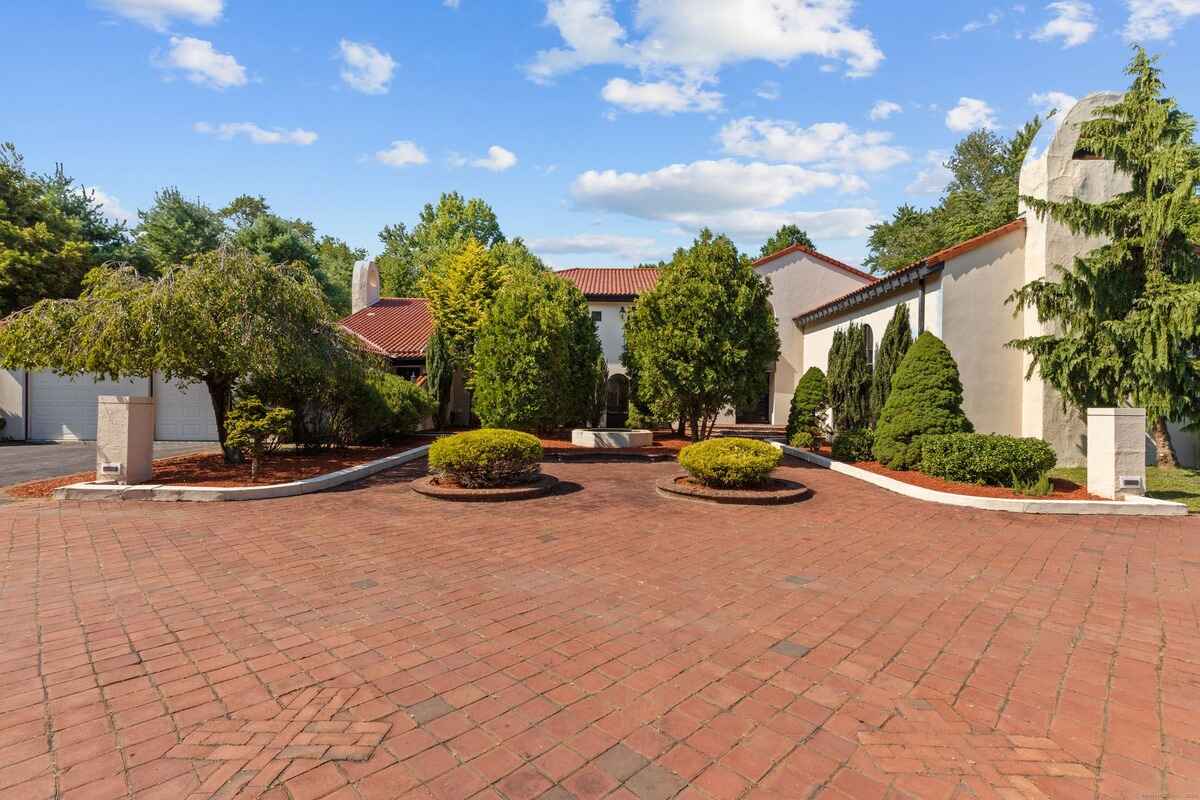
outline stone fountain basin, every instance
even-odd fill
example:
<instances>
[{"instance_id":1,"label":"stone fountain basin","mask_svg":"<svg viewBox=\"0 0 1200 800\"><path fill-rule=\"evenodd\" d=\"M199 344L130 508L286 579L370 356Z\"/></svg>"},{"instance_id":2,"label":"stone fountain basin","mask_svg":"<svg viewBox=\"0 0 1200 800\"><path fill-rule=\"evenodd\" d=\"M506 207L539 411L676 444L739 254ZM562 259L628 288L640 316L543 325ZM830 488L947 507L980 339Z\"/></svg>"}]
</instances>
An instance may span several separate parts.
<instances>
[{"instance_id":1,"label":"stone fountain basin","mask_svg":"<svg viewBox=\"0 0 1200 800\"><path fill-rule=\"evenodd\" d=\"M653 435L650 430L642 429L607 428L572 429L572 444L577 447L586 448L631 448L652 446L653 441Z\"/></svg>"}]
</instances>

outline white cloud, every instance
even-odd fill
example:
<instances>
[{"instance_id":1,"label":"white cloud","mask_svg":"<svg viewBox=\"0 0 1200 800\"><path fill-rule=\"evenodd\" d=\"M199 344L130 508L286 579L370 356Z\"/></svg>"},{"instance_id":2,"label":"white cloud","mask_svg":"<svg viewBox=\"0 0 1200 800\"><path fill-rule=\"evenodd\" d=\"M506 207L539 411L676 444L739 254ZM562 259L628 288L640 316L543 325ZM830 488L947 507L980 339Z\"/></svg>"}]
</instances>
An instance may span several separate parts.
<instances>
[{"instance_id":1,"label":"white cloud","mask_svg":"<svg viewBox=\"0 0 1200 800\"><path fill-rule=\"evenodd\" d=\"M1044 117L1048 117L1051 113L1055 112L1051 118L1056 126L1077 102L1077 98L1069 94L1058 91L1050 91L1042 93L1035 93L1029 97L1029 101Z\"/></svg>"},{"instance_id":2,"label":"white cloud","mask_svg":"<svg viewBox=\"0 0 1200 800\"><path fill-rule=\"evenodd\" d=\"M640 173L589 170L576 177L571 190L578 207L619 213L647 220L672 222L692 230L708 225L733 235L767 235L786 222L804 223L809 233L831 239L862 235L868 225L876 221L876 213L867 209L839 209L821 212L784 210L776 208L797 197L820 191L861 192L867 186L858 176L811 170L800 166L745 163L729 159L670 165L655 171Z\"/></svg>"},{"instance_id":3,"label":"white cloud","mask_svg":"<svg viewBox=\"0 0 1200 800\"><path fill-rule=\"evenodd\" d=\"M986 101L968 97L960 97L958 105L947 112L945 119L945 123L950 130L960 132L970 131L981 128L994 129L998 126L995 116L995 112Z\"/></svg>"},{"instance_id":4,"label":"white cloud","mask_svg":"<svg viewBox=\"0 0 1200 800\"><path fill-rule=\"evenodd\" d=\"M873 105L869 113L870 119L878 121L887 119L894 114L904 111L901 105L895 102L886 100L880 100Z\"/></svg>"},{"instance_id":5,"label":"white cloud","mask_svg":"<svg viewBox=\"0 0 1200 800\"><path fill-rule=\"evenodd\" d=\"M768 80L763 82L754 92L759 98L770 101L778 100L781 96L781 88L778 82Z\"/></svg>"},{"instance_id":6,"label":"white cloud","mask_svg":"<svg viewBox=\"0 0 1200 800\"><path fill-rule=\"evenodd\" d=\"M418 165L428 163L428 158L422 149L412 141L406 140L395 140L387 150L380 150L375 153L375 158L382 163L399 168L410 165Z\"/></svg>"},{"instance_id":7,"label":"white cloud","mask_svg":"<svg viewBox=\"0 0 1200 800\"><path fill-rule=\"evenodd\" d=\"M631 112L655 112L663 114L716 111L721 108L722 94L702 90L698 84L675 84L667 81L633 83L623 78L614 78L605 85L601 94L604 100Z\"/></svg>"},{"instance_id":8,"label":"white cloud","mask_svg":"<svg viewBox=\"0 0 1200 800\"><path fill-rule=\"evenodd\" d=\"M1031 35L1033 39L1041 41L1050 41L1061 38L1063 48L1067 49L1085 43L1093 36L1097 29L1094 10L1091 4L1082 0L1063 0L1048 4L1047 9L1053 14L1053 18Z\"/></svg>"},{"instance_id":9,"label":"white cloud","mask_svg":"<svg viewBox=\"0 0 1200 800\"><path fill-rule=\"evenodd\" d=\"M223 9L223 0L93 0L98 6L161 32L166 31L172 20L176 19L202 25L212 25L220 19Z\"/></svg>"},{"instance_id":10,"label":"white cloud","mask_svg":"<svg viewBox=\"0 0 1200 800\"><path fill-rule=\"evenodd\" d=\"M85 187L99 207L104 216L114 222L131 223L137 216L123 207L117 197L108 194L98 187Z\"/></svg>"},{"instance_id":11,"label":"white cloud","mask_svg":"<svg viewBox=\"0 0 1200 800\"><path fill-rule=\"evenodd\" d=\"M588 65L614 64L652 71L680 72L693 80L711 78L724 65L750 60L763 60L783 64L801 56L812 55L845 62L848 75L856 77L872 74L884 58L869 29L855 27L850 20L854 4L848 0L743 0L734 4L724 0L637 0L632 19L639 38L633 38L615 18L610 0L547 0L546 24L556 27L566 46L539 52L526 71L535 81L545 81Z\"/></svg>"},{"instance_id":12,"label":"white cloud","mask_svg":"<svg viewBox=\"0 0 1200 800\"><path fill-rule=\"evenodd\" d=\"M552 237L532 239L526 243L534 253L542 255L612 254L625 261L643 261L664 255L663 250L654 238L599 234L579 234L565 237Z\"/></svg>"},{"instance_id":13,"label":"white cloud","mask_svg":"<svg viewBox=\"0 0 1200 800\"><path fill-rule=\"evenodd\" d=\"M1189 18L1200 14L1200 0L1126 0L1131 12L1123 32L1125 37L1132 41L1148 41L1168 39L1177 27L1183 24Z\"/></svg>"},{"instance_id":14,"label":"white cloud","mask_svg":"<svg viewBox=\"0 0 1200 800\"><path fill-rule=\"evenodd\" d=\"M299 128L289 130L278 128L267 130L249 122L222 123L215 125L205 122L197 122L193 127L196 132L213 135L220 139L230 140L240 135L246 137L255 144L289 144L305 146L310 145L317 141L319 135L314 132Z\"/></svg>"},{"instance_id":15,"label":"white cloud","mask_svg":"<svg viewBox=\"0 0 1200 800\"><path fill-rule=\"evenodd\" d=\"M234 56L217 51L211 42L191 37L172 36L169 40L169 48L165 57L157 60L157 65L165 69L182 71L188 80L199 85L216 89L245 85L248 81L245 68L237 62Z\"/></svg>"},{"instance_id":16,"label":"white cloud","mask_svg":"<svg viewBox=\"0 0 1200 800\"><path fill-rule=\"evenodd\" d=\"M893 134L877 131L857 133L844 123L817 123L806 128L789 121L768 120L745 117L728 122L720 131L719 137L725 152L735 155L789 163L812 163L829 167L852 170L881 171L909 160L909 155L904 149L888 144Z\"/></svg>"},{"instance_id":17,"label":"white cloud","mask_svg":"<svg viewBox=\"0 0 1200 800\"><path fill-rule=\"evenodd\" d=\"M361 43L342 39L339 46L343 65L340 75L343 81L354 90L367 94L382 94L387 93L396 64L390 55L381 51L369 43Z\"/></svg>"},{"instance_id":18,"label":"white cloud","mask_svg":"<svg viewBox=\"0 0 1200 800\"><path fill-rule=\"evenodd\" d=\"M456 9L460 7L460 0L444 0L443 5L450 8Z\"/></svg>"},{"instance_id":19,"label":"white cloud","mask_svg":"<svg viewBox=\"0 0 1200 800\"><path fill-rule=\"evenodd\" d=\"M505 171L515 166L518 162L517 156L512 152L498 145L494 145L488 148L488 156L470 161L473 166L497 172Z\"/></svg>"},{"instance_id":20,"label":"white cloud","mask_svg":"<svg viewBox=\"0 0 1200 800\"><path fill-rule=\"evenodd\" d=\"M962 31L968 33L976 31L996 25L1002 19L1003 13L996 11L992 11L982 19L971 20L963 26Z\"/></svg>"},{"instance_id":21,"label":"white cloud","mask_svg":"<svg viewBox=\"0 0 1200 800\"><path fill-rule=\"evenodd\" d=\"M949 169L944 166L950 155L944 151L932 150L927 152L925 159L926 167L918 172L914 180L905 187L906 192L913 194L926 195L940 195L952 179L953 175Z\"/></svg>"}]
</instances>

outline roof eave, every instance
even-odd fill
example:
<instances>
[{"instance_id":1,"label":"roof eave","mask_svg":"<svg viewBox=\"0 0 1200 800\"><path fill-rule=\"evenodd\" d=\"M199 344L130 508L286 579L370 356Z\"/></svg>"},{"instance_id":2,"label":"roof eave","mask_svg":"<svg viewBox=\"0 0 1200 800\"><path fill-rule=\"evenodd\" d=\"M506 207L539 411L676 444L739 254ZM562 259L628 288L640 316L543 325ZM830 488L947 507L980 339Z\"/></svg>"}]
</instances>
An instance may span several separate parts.
<instances>
[{"instance_id":1,"label":"roof eave","mask_svg":"<svg viewBox=\"0 0 1200 800\"><path fill-rule=\"evenodd\" d=\"M881 278L876 282L857 290L850 295L794 317L793 322L797 327L802 328L809 324L838 314L843 311L864 305L874 299L882 299L942 271L945 264L944 260L933 263L925 262Z\"/></svg>"}]
</instances>

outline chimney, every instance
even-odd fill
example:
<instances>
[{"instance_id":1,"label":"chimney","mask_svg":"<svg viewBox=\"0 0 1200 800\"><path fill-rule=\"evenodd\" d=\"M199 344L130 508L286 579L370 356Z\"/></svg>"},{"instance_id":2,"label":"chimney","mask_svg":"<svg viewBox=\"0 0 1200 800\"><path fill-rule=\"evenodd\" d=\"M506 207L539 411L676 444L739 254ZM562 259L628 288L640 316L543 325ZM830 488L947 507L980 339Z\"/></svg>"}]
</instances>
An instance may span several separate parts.
<instances>
[{"instance_id":1,"label":"chimney","mask_svg":"<svg viewBox=\"0 0 1200 800\"><path fill-rule=\"evenodd\" d=\"M352 313L356 313L361 310L375 304L380 299L380 279L378 270L374 261L363 260L356 263L353 270L351 291Z\"/></svg>"}]
</instances>

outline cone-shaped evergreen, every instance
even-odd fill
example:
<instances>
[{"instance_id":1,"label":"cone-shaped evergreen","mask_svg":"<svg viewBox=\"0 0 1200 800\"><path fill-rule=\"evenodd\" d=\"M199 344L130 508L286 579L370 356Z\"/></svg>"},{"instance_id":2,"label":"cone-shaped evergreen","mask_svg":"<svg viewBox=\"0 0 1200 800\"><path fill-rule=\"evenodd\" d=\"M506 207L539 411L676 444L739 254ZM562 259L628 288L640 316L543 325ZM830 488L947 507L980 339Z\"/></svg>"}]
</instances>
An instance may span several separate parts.
<instances>
[{"instance_id":1,"label":"cone-shaped evergreen","mask_svg":"<svg viewBox=\"0 0 1200 800\"><path fill-rule=\"evenodd\" d=\"M1097 205L1077 199L1059 203L1023 197L1033 210L1067 226L1073 233L1104 237L1108 242L1069 265L1061 265L1057 280L1037 280L1019 289L1010 299L1021 309L1035 309L1041 321L1053 323L1057 333L1018 340L1010 343L1032 355L1032 365L1074 408L1144 406L1155 436L1161 465L1173 466L1176 461L1166 421L1200 421L1200 261L1193 246L1200 231L1200 147L1195 142L1196 120L1180 110L1174 100L1162 96L1164 87L1155 62L1139 47L1126 70L1134 82L1119 103L1098 109L1096 118L1082 125L1078 149L1115 163L1117 170L1131 177L1131 190Z\"/></svg>"},{"instance_id":2,"label":"cone-shaped evergreen","mask_svg":"<svg viewBox=\"0 0 1200 800\"><path fill-rule=\"evenodd\" d=\"M880 344L874 367L870 395L871 419L877 422L891 390L894 373L912 344L912 337L908 305L903 303L897 306L892 317L887 326Z\"/></svg>"},{"instance_id":3,"label":"cone-shaped evergreen","mask_svg":"<svg viewBox=\"0 0 1200 800\"><path fill-rule=\"evenodd\" d=\"M920 462L920 446L914 443L918 437L927 434L969 432L974 429L962 410L963 390L956 362L942 341L927 330L919 336L902 360L893 377L891 391L881 413L876 430L873 452L878 461L894 469L911 469Z\"/></svg>"},{"instance_id":4,"label":"cone-shaped evergreen","mask_svg":"<svg viewBox=\"0 0 1200 800\"><path fill-rule=\"evenodd\" d=\"M870 393L872 372L866 351L867 345L863 325L852 323L843 331L835 331L828 361L828 388L834 428L838 433L866 429L870 422Z\"/></svg>"},{"instance_id":5,"label":"cone-shaped evergreen","mask_svg":"<svg viewBox=\"0 0 1200 800\"><path fill-rule=\"evenodd\" d=\"M827 385L824 372L816 366L808 368L797 384L792 399L787 425L787 439L789 443L797 432L806 431L816 436L819 425L819 416L827 406Z\"/></svg>"}]
</instances>

